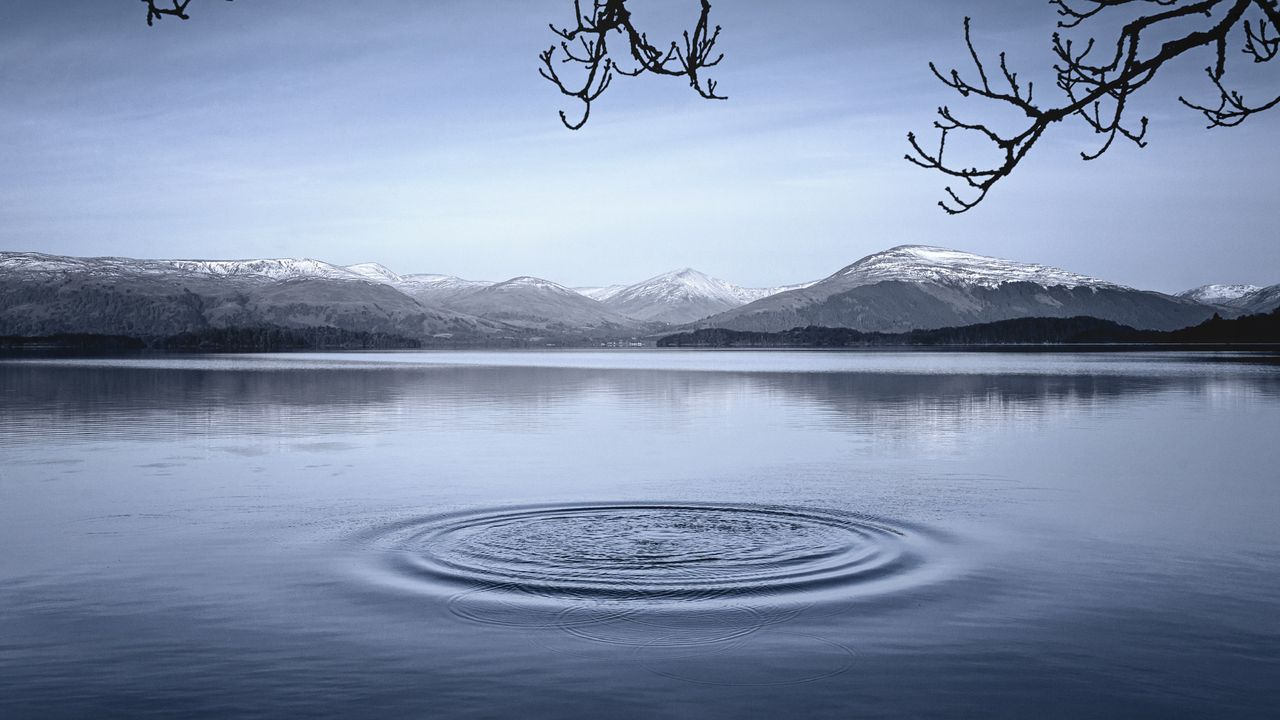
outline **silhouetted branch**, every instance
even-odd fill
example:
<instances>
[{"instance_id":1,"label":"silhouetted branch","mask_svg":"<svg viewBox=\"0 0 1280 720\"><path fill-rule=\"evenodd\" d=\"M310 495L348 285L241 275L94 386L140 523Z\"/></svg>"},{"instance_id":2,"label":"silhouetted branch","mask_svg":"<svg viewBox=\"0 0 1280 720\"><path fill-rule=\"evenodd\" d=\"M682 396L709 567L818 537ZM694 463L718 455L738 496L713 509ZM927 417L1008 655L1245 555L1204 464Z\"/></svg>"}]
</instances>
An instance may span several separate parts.
<instances>
[{"instance_id":1,"label":"silhouetted branch","mask_svg":"<svg viewBox=\"0 0 1280 720\"><path fill-rule=\"evenodd\" d=\"M606 91L617 74L633 77L646 73L687 78L690 86L701 96L708 99L726 99L716 92L716 81L704 77L702 71L717 65L724 57L714 51L721 27L709 28L710 0L700 0L700 16L692 31L684 31L681 39L661 48L651 43L647 35L636 28L625 0L593 0L590 15L582 12L582 0L574 0L576 27L549 26L560 40L539 55L543 65L538 72L567 96L575 98L583 104L582 117L573 122L563 110L559 113L565 127L576 130L584 126L590 115L592 103ZM626 52L634 66L620 65L609 52L609 33L617 32L626 44ZM579 65L577 82L565 78L555 67L568 63Z\"/></svg>"},{"instance_id":2,"label":"silhouetted branch","mask_svg":"<svg viewBox=\"0 0 1280 720\"><path fill-rule=\"evenodd\" d=\"M960 214L978 205L998 181L1010 174L1053 123L1077 116L1103 138L1097 149L1080 153L1084 160L1097 159L1120 137L1144 148L1149 119L1142 117L1131 123L1126 115L1131 95L1149 83L1167 62L1197 48L1211 46L1216 52L1216 63L1206 70L1221 99L1216 108L1179 100L1207 116L1211 127L1237 125L1249 116L1280 104L1280 97L1254 106L1223 84L1232 30L1242 28L1241 50L1256 63L1267 63L1280 54L1280 0L1049 0L1057 9L1060 29L1072 29L1110 9L1126 6L1156 6L1156 11L1129 21L1106 51L1094 37L1079 43L1056 32L1053 37L1055 85L1066 97L1060 104L1042 107L1034 102L1032 83L1021 84L1008 67L1004 52L999 55L999 76L993 75L973 44L969 17L964 20L965 40L978 80L967 80L955 68L944 74L931 62L930 69L938 79L964 97L977 96L1013 109L1027 120L1018 130L1001 132L988 123L962 121L946 106L940 107L934 125L940 136L936 150L925 150L913 132L907 135L912 152L905 157L915 164L963 181L962 194L949 185L945 189L949 199L938 204L950 214ZM949 138L960 131L977 137L997 149L1001 162L984 168L953 164L945 155ZM1199 28L1187 32L1187 22L1202 17ZM1252 10L1261 16L1254 22L1244 16ZM1152 35L1169 38L1157 44Z\"/></svg>"},{"instance_id":3,"label":"silhouetted branch","mask_svg":"<svg viewBox=\"0 0 1280 720\"><path fill-rule=\"evenodd\" d=\"M166 0L140 0L147 5L147 25L152 26L154 21L161 20L165 15L184 20L190 19L186 13L186 9L190 4L192 0L168 0L172 3L172 7L165 7L162 3Z\"/></svg>"},{"instance_id":4,"label":"silhouetted branch","mask_svg":"<svg viewBox=\"0 0 1280 720\"><path fill-rule=\"evenodd\" d=\"M575 26L558 27L553 23L549 27L560 40L539 55L542 65L538 72L567 96L575 98L583 104L582 117L573 122L563 110L560 117L565 126L575 130L581 128L589 117L592 103L609 87L617 74L632 77L647 74L686 78L690 86L703 98L721 100L726 97L718 94L716 81L705 77L704 71L719 64L724 57L714 49L721 31L720 26L710 27L711 0L699 0L700 14L693 28L682 33L680 38L662 46L655 45L635 25L626 0L591 0L590 14L584 13L582 7L586 0L574 0ZM140 0L147 5L147 22L149 26L166 16L189 20L187 9L192 0ZM610 52L608 40L615 31L626 44L624 55L630 59L621 65ZM576 81L561 74L557 67L566 63L581 66Z\"/></svg>"},{"instance_id":5,"label":"silhouetted branch","mask_svg":"<svg viewBox=\"0 0 1280 720\"><path fill-rule=\"evenodd\" d=\"M1224 85L1226 42L1219 42L1217 64L1205 69L1209 79L1220 95L1217 107L1201 105L1179 96L1179 101L1188 107L1201 112L1209 122L1208 127L1233 127L1240 124L1251 115L1268 110L1280 104L1280 96L1256 105L1249 104L1240 92L1231 89ZM1255 64L1270 62L1280 53L1280 13L1276 9L1277 3L1260 2L1265 13L1255 26L1249 19L1243 22L1244 36L1242 52L1251 57Z\"/></svg>"}]
</instances>

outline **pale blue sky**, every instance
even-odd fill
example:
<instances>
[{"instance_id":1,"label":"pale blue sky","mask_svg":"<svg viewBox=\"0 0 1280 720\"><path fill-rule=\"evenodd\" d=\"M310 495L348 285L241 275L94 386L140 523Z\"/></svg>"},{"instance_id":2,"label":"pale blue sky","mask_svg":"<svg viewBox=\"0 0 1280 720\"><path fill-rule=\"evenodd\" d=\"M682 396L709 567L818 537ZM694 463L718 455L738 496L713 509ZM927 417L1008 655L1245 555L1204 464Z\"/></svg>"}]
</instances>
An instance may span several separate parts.
<instances>
[{"instance_id":1,"label":"pale blue sky","mask_svg":"<svg viewBox=\"0 0 1280 720\"><path fill-rule=\"evenodd\" d=\"M821 277L870 252L905 243L926 243L1051 264L1137 286L1173 291L1208 282L1280 283L1280 244L1275 219L1280 113L1257 117L1236 130L1204 131L1202 119L1172 102L1178 91L1204 92L1201 57L1182 63L1164 84L1151 87L1141 109L1153 116L1149 149L1119 146L1100 161L1083 164L1076 154L1094 141L1078 127L1062 126L979 210L955 219L936 208L944 180L902 161L907 130L928 131L936 104L957 102L927 72L926 61L963 59L960 19L969 12L984 48L1011 50L1011 61L1031 75L1047 66L1054 13L1047 3L987 0L928 0L870 5L836 0L793 3L722 0L714 4L728 58L717 76L729 102L703 102L678 80L622 77L598 104L586 129L573 134L559 126L560 96L536 74L537 52L552 41L545 23L567 21L568 0L388 2L382 1L193 0L190 22L167 20L148 30L136 0L98 0L71 3L5 3L0 9L0 249L88 255L221 258L307 256L344 264L375 260L402 272L438 272L488 280L529 273L572 285L633 282L675 267L692 266L741 284L772 285ZM694 6L692 0L650 0L665 28Z\"/></svg>"}]
</instances>

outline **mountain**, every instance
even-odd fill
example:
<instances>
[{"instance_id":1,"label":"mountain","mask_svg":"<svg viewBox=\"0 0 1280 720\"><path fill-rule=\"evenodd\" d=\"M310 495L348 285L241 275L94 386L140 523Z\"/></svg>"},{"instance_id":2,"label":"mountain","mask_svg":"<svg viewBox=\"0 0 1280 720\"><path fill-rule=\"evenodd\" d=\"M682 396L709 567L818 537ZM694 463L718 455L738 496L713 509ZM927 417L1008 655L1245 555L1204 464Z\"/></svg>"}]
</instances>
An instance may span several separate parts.
<instances>
[{"instance_id":1,"label":"mountain","mask_svg":"<svg viewBox=\"0 0 1280 720\"><path fill-rule=\"evenodd\" d=\"M585 332L591 335L628 333L641 329L644 324L614 311L599 302L551 281L528 276L521 276L499 283L480 288L454 298L446 305L451 309L530 330L560 335L571 335Z\"/></svg>"},{"instance_id":2,"label":"mountain","mask_svg":"<svg viewBox=\"0 0 1280 720\"><path fill-rule=\"evenodd\" d=\"M1260 288L1241 297L1232 302L1232 306L1239 308L1247 313L1258 314L1271 312L1280 306L1280 284Z\"/></svg>"},{"instance_id":3,"label":"mountain","mask_svg":"<svg viewBox=\"0 0 1280 720\"><path fill-rule=\"evenodd\" d=\"M781 291L804 286L792 286L785 288L744 288L707 275L691 268L684 268L659 275L629 286L579 289L580 292L601 301L611 309L638 320L682 324L732 309Z\"/></svg>"},{"instance_id":4,"label":"mountain","mask_svg":"<svg viewBox=\"0 0 1280 720\"><path fill-rule=\"evenodd\" d=\"M1015 262L934 247L902 246L864 258L816 283L786 288L743 288L686 267L628 286L574 290L546 280L524 276L496 283L429 274L401 274L373 262L342 267L313 259L199 260L143 260L114 257L82 258L0 251L0 335L99 334L153 339L181 334L210 338L227 329L249 329L244 341L257 343L265 329L307 331L287 337L317 337L360 343L359 332L377 335L381 342L442 336L461 339L553 337L568 342L629 337L680 324L754 331L773 331L815 325L885 332L967 325L1023 317L1065 317L1087 315L1143 329L1174 329L1196 324L1216 313L1266 312L1280 304L1280 286L1257 289L1230 300L1226 290L1201 293L1231 305L1215 305L1135 289L1046 266Z\"/></svg>"},{"instance_id":5,"label":"mountain","mask_svg":"<svg viewBox=\"0 0 1280 720\"><path fill-rule=\"evenodd\" d=\"M473 281L447 275L433 274L414 274L400 275L377 263L365 263L344 267L345 270L358 274L365 279L389 285L429 306L441 306L475 290L496 284L488 281Z\"/></svg>"},{"instance_id":6,"label":"mountain","mask_svg":"<svg viewBox=\"0 0 1280 720\"><path fill-rule=\"evenodd\" d=\"M689 268L685 268L660 275L627 287L603 299L604 304L616 311L636 319L677 324L686 323L740 306L751 301L744 297L743 289Z\"/></svg>"},{"instance_id":7,"label":"mountain","mask_svg":"<svg viewBox=\"0 0 1280 720\"><path fill-rule=\"evenodd\" d=\"M1057 317L1090 316L1143 329L1171 330L1193 325L1214 315L1214 309L1195 301L1127 287L1048 266L1006 260L937 247L905 245L865 257L808 287L779 293L698 322L697 326L752 331L779 331L812 325L849 328L865 331L893 332L967 325L1023 317Z\"/></svg>"},{"instance_id":8,"label":"mountain","mask_svg":"<svg viewBox=\"0 0 1280 720\"><path fill-rule=\"evenodd\" d=\"M1263 288L1255 285L1241 284L1210 284L1191 289L1177 294L1176 296L1205 304L1231 306L1240 299Z\"/></svg>"},{"instance_id":9,"label":"mountain","mask_svg":"<svg viewBox=\"0 0 1280 720\"><path fill-rule=\"evenodd\" d=\"M388 285L372 282L349 270L313 260L249 260L245 261L141 260L114 257L78 258L29 253L0 252L0 335L33 336L74 333L156 338L226 328L332 329L413 338L437 336L480 337L508 331L507 327L450 310L429 307Z\"/></svg>"}]
</instances>

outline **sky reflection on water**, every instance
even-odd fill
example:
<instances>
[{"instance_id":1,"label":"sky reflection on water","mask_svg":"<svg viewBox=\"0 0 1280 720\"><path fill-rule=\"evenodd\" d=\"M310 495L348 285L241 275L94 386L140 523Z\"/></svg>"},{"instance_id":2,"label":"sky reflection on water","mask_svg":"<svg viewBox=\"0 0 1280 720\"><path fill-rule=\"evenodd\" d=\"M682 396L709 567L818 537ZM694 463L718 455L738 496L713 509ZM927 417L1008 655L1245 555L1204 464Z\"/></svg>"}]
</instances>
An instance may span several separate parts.
<instances>
[{"instance_id":1,"label":"sky reflection on water","mask_svg":"<svg viewBox=\"0 0 1280 720\"><path fill-rule=\"evenodd\" d=\"M1133 354L568 352L562 353L417 353L0 361L0 638L0 709L14 716L376 714L579 716L736 717L756 712L817 716L1258 716L1276 705L1280 638L1274 622L1280 590L1276 427L1280 427L1280 366L1258 356ZM820 585L773 582L846 567L890 569L874 578L840 571ZM770 579L746 597L721 594L733 577ZM912 565L883 564L897 556L884 542L900 536ZM860 535L865 523L894 535Z\"/></svg>"}]
</instances>

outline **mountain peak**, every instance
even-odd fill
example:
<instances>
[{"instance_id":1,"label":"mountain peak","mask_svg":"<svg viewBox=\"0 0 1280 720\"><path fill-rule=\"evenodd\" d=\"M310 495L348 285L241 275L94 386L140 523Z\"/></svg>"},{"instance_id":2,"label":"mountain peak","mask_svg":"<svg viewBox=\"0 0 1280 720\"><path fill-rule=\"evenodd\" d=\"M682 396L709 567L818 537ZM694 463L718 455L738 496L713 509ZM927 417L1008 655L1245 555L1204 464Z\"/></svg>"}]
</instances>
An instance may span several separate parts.
<instances>
[{"instance_id":1,"label":"mountain peak","mask_svg":"<svg viewBox=\"0 0 1280 720\"><path fill-rule=\"evenodd\" d=\"M530 288L545 291L578 295L575 291L552 281L532 276L518 276L493 285L489 288L501 291L511 289L519 289Z\"/></svg>"},{"instance_id":2,"label":"mountain peak","mask_svg":"<svg viewBox=\"0 0 1280 720\"><path fill-rule=\"evenodd\" d=\"M924 245L901 245L865 257L839 271L830 278L857 285L891 280L911 282L927 282L984 286L992 288L1011 282L1028 282L1043 286L1088 287L1121 287L1112 283L1045 265L1019 262L941 247Z\"/></svg>"},{"instance_id":3,"label":"mountain peak","mask_svg":"<svg viewBox=\"0 0 1280 720\"><path fill-rule=\"evenodd\" d=\"M1203 303L1218 304L1229 303L1240 299L1245 296L1263 289L1261 286L1246 284L1207 284L1177 294L1177 296Z\"/></svg>"},{"instance_id":4,"label":"mountain peak","mask_svg":"<svg viewBox=\"0 0 1280 720\"><path fill-rule=\"evenodd\" d=\"M629 286L589 287L576 289L581 293L633 318L679 324L693 321L743 305L773 294L807 286L811 284L768 288L745 288L708 275L692 267L684 267L660 274Z\"/></svg>"},{"instance_id":5,"label":"mountain peak","mask_svg":"<svg viewBox=\"0 0 1280 720\"><path fill-rule=\"evenodd\" d=\"M711 277L695 269L686 267L681 269L674 270L655 276L627 288L614 297L625 297L666 296L677 295L685 297L702 297L731 300L735 298L735 286L725 281Z\"/></svg>"}]
</instances>

